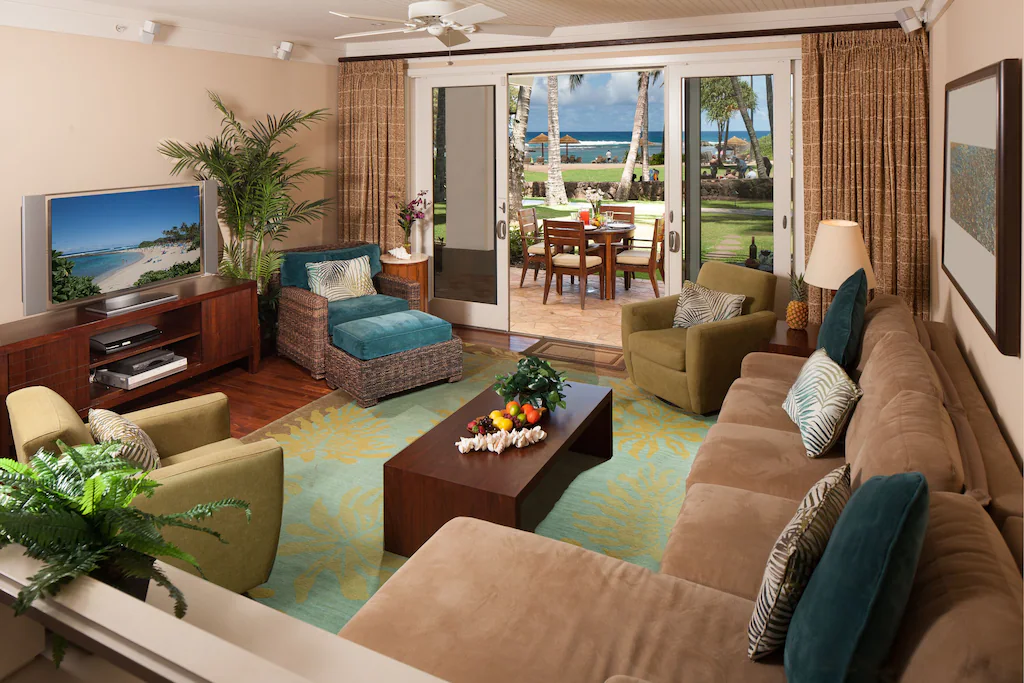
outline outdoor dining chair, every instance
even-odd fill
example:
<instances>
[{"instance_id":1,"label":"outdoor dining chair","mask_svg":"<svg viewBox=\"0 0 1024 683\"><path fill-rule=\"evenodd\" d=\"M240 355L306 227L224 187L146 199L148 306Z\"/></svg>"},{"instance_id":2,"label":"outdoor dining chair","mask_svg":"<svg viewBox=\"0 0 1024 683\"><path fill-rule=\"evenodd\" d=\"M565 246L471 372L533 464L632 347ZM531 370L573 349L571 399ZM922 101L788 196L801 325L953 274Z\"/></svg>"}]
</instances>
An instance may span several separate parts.
<instances>
[{"instance_id":1,"label":"outdoor dining chair","mask_svg":"<svg viewBox=\"0 0 1024 683\"><path fill-rule=\"evenodd\" d=\"M538 279L539 269L541 265L545 263L545 245L541 236L535 208L528 208L517 211L523 248L524 261L521 275L520 288L524 285L526 274L530 267L534 267L534 282Z\"/></svg>"},{"instance_id":2,"label":"outdoor dining chair","mask_svg":"<svg viewBox=\"0 0 1024 683\"><path fill-rule=\"evenodd\" d=\"M648 274L656 298L661 298L655 272L660 273L664 281L664 218L659 218L655 220L653 237L650 241L650 248L631 248L618 253L616 259L616 272L623 271L625 289L630 289L631 280L635 278L634 273L642 272ZM648 243L643 239L634 239L632 243Z\"/></svg>"},{"instance_id":3,"label":"outdoor dining chair","mask_svg":"<svg viewBox=\"0 0 1024 683\"><path fill-rule=\"evenodd\" d=\"M587 254L585 227L581 221L557 220L545 219L543 227L546 265L545 283L543 303L547 303L552 278L557 277L556 285L558 294L562 295L562 279L563 275L579 276L581 310L585 309L587 282L589 274L597 271L600 282L600 298L605 298L606 286L604 261L601 256ZM561 253L576 249L578 253Z\"/></svg>"}]
</instances>

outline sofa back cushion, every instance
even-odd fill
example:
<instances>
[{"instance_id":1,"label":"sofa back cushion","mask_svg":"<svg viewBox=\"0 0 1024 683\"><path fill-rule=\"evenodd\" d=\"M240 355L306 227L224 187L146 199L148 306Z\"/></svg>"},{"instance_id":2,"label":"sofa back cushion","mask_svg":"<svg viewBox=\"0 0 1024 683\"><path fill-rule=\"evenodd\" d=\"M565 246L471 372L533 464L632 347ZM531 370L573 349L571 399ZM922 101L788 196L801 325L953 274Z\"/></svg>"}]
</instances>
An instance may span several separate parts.
<instances>
[{"instance_id":1,"label":"sofa back cushion","mask_svg":"<svg viewBox=\"0 0 1024 683\"><path fill-rule=\"evenodd\" d=\"M903 391L917 391L941 400L943 395L941 384L927 353L918 341L916 330L912 334L896 331L891 331L882 336L873 346L871 357L860 376L859 383L863 396L852 415L846 437L846 451L852 459L861 451L864 442L889 402Z\"/></svg>"},{"instance_id":2,"label":"sofa back cushion","mask_svg":"<svg viewBox=\"0 0 1024 683\"><path fill-rule=\"evenodd\" d=\"M888 403L870 427L857 454L847 449L846 456L852 467L852 481L855 489L873 476L917 471L924 475L933 491L961 492L964 482L964 474L955 430L941 400L925 393L907 390L900 393Z\"/></svg>"},{"instance_id":3,"label":"sofa back cushion","mask_svg":"<svg viewBox=\"0 0 1024 683\"><path fill-rule=\"evenodd\" d=\"M905 332L917 339L918 335L917 329L912 313L907 305L900 297L893 295L879 295L867 304L865 310L863 334L859 361L857 366L858 370L863 370L878 342L887 334L891 332Z\"/></svg>"},{"instance_id":4,"label":"sofa back cushion","mask_svg":"<svg viewBox=\"0 0 1024 683\"><path fill-rule=\"evenodd\" d=\"M934 683L1019 683L1024 675L1021 653L1024 648L1024 616L1022 612L1022 580L1009 550L991 519L974 499L959 494L936 492L930 496L930 518L909 602L885 668L883 679L909 683L923 681Z\"/></svg>"},{"instance_id":5,"label":"sofa back cushion","mask_svg":"<svg viewBox=\"0 0 1024 683\"><path fill-rule=\"evenodd\" d=\"M298 287L309 291L308 278L306 264L327 261L339 261L355 259L364 256L368 256L370 263L370 276L374 277L381 272L380 249L379 245L373 244L361 244L356 246L318 251L291 251L282 253L281 276L281 286L286 287Z\"/></svg>"},{"instance_id":6,"label":"sofa back cushion","mask_svg":"<svg viewBox=\"0 0 1024 683\"><path fill-rule=\"evenodd\" d=\"M1021 471L958 346L952 329L948 324L928 322L927 326L933 349L954 384L971 426L983 459L988 491L991 501L987 509L999 527L1008 516L1024 516L1024 480L1021 475Z\"/></svg>"},{"instance_id":7,"label":"sofa back cushion","mask_svg":"<svg viewBox=\"0 0 1024 683\"><path fill-rule=\"evenodd\" d=\"M763 271L725 263L710 261L702 265L696 280L697 284L712 290L746 296L742 309L742 315L774 309L776 278L774 274Z\"/></svg>"}]
</instances>

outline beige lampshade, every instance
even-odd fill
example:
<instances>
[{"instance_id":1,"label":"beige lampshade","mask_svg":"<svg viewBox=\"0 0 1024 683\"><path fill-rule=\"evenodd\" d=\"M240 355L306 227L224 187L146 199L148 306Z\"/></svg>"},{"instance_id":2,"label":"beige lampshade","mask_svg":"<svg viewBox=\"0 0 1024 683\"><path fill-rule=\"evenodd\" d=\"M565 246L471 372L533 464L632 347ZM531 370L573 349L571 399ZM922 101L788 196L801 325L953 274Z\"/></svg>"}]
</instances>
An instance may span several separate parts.
<instances>
[{"instance_id":1,"label":"beige lampshade","mask_svg":"<svg viewBox=\"0 0 1024 683\"><path fill-rule=\"evenodd\" d=\"M812 250L804 275L807 284L824 289L836 290L856 271L863 268L866 274L868 290L876 287L876 280L859 224L853 221L837 220L824 220L819 223Z\"/></svg>"}]
</instances>

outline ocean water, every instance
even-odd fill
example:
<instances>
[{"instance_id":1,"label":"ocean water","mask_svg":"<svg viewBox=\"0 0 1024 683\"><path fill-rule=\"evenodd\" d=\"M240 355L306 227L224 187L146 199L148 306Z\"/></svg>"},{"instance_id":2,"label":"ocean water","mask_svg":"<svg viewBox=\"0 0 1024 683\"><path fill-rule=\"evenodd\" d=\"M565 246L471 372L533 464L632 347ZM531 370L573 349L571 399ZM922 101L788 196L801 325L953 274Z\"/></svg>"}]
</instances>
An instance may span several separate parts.
<instances>
[{"instance_id":1,"label":"ocean water","mask_svg":"<svg viewBox=\"0 0 1024 683\"><path fill-rule=\"evenodd\" d=\"M578 156L587 164L597 157L604 157L609 150L612 156L624 160L628 152L633 131L596 131L582 132L562 130L561 135L569 135L579 140L580 144L569 144L568 153L573 156ZM663 152L663 131L650 131L650 154ZM541 144L527 144L527 156L532 156L539 164L541 151ZM717 130L701 131L701 139L706 142L717 143ZM744 140L750 139L742 125L739 130L730 129L729 137L737 137ZM525 139L530 140L545 131L529 131ZM770 131L756 131L759 138L767 135ZM561 153L565 153L566 145L560 145ZM549 145L545 144L543 153L547 154Z\"/></svg>"},{"instance_id":2,"label":"ocean water","mask_svg":"<svg viewBox=\"0 0 1024 683\"><path fill-rule=\"evenodd\" d=\"M84 276L98 278L110 272L139 261L144 257L141 252L128 252L110 253L69 257L74 263L72 274L78 276Z\"/></svg>"}]
</instances>

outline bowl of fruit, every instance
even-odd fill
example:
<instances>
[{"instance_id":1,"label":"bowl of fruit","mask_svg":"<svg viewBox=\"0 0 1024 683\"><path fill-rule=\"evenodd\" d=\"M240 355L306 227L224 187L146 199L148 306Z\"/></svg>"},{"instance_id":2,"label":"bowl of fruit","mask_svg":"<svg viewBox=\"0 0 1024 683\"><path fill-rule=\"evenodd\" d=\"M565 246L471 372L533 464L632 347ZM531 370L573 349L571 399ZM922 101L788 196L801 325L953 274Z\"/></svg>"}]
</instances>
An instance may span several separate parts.
<instances>
[{"instance_id":1,"label":"bowl of fruit","mask_svg":"<svg viewBox=\"0 0 1024 683\"><path fill-rule=\"evenodd\" d=\"M515 401L511 401L502 409L496 409L487 415L476 418L467 424L467 430L473 434L487 434L502 431L511 432L517 429L528 429L539 423L547 409L543 407L538 408L530 404L521 404Z\"/></svg>"}]
</instances>

